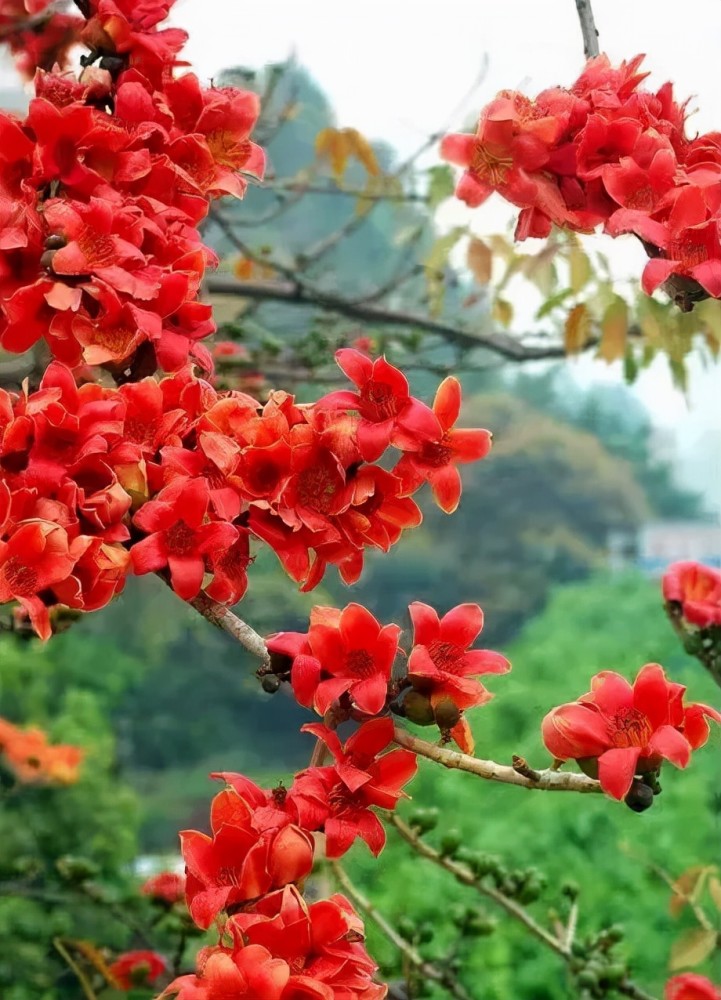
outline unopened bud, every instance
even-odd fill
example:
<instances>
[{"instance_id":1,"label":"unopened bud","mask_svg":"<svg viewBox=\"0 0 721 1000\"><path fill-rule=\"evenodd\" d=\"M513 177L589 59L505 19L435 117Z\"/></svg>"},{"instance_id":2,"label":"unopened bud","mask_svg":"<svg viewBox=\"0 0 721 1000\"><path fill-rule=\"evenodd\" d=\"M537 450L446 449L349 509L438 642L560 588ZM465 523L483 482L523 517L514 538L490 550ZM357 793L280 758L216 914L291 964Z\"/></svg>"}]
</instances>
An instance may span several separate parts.
<instances>
[{"instance_id":1,"label":"unopened bud","mask_svg":"<svg viewBox=\"0 0 721 1000\"><path fill-rule=\"evenodd\" d=\"M274 674L267 674L262 677L261 686L264 692L268 694L274 694L280 689L281 682L278 676Z\"/></svg>"},{"instance_id":2,"label":"unopened bud","mask_svg":"<svg viewBox=\"0 0 721 1000\"><path fill-rule=\"evenodd\" d=\"M416 691L409 690L402 702L405 715L408 720L418 725L423 726L434 724L435 720L433 708L428 698Z\"/></svg>"},{"instance_id":3,"label":"unopened bud","mask_svg":"<svg viewBox=\"0 0 721 1000\"><path fill-rule=\"evenodd\" d=\"M444 698L435 706L434 713L435 721L441 730L450 730L458 723L461 717L461 711L450 698Z\"/></svg>"},{"instance_id":4,"label":"unopened bud","mask_svg":"<svg viewBox=\"0 0 721 1000\"><path fill-rule=\"evenodd\" d=\"M653 804L654 794L651 788L641 780L634 778L631 788L626 796L624 800L628 807L637 812L642 812L648 809Z\"/></svg>"}]
</instances>

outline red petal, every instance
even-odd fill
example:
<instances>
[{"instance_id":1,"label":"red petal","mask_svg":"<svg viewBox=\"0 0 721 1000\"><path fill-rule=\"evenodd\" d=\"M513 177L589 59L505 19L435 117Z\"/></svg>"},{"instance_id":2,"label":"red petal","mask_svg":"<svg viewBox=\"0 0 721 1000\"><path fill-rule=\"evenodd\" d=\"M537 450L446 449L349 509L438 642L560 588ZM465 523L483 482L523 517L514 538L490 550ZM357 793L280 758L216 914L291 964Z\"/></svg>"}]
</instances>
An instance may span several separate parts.
<instances>
[{"instance_id":1,"label":"red petal","mask_svg":"<svg viewBox=\"0 0 721 1000\"><path fill-rule=\"evenodd\" d=\"M408 607L414 631L413 644L427 646L440 635L440 621L437 612L431 607L421 602L414 602Z\"/></svg>"},{"instance_id":2,"label":"red petal","mask_svg":"<svg viewBox=\"0 0 721 1000\"><path fill-rule=\"evenodd\" d=\"M616 748L608 750L598 758L599 772L599 778L602 788L610 795L618 800L622 800L630 789L640 754L640 748L636 747Z\"/></svg>"},{"instance_id":3,"label":"red petal","mask_svg":"<svg viewBox=\"0 0 721 1000\"><path fill-rule=\"evenodd\" d=\"M461 399L461 387L459 381L450 375L439 386L434 399L433 410L444 432L448 430L456 423L460 413Z\"/></svg>"},{"instance_id":4,"label":"red petal","mask_svg":"<svg viewBox=\"0 0 721 1000\"><path fill-rule=\"evenodd\" d=\"M542 735L545 746L554 757L563 760L573 758L594 757L598 756L608 749L609 742L606 724L602 716L591 709L577 703L569 703L556 708L546 715L542 723Z\"/></svg>"},{"instance_id":5,"label":"red petal","mask_svg":"<svg viewBox=\"0 0 721 1000\"><path fill-rule=\"evenodd\" d=\"M652 736L648 745L648 750L665 758L679 768L684 768L689 764L691 755L691 748L687 739L674 727L668 725L660 727Z\"/></svg>"},{"instance_id":6,"label":"red petal","mask_svg":"<svg viewBox=\"0 0 721 1000\"><path fill-rule=\"evenodd\" d=\"M321 667L319 661L314 657L302 653L294 659L291 670L291 684L297 702L304 707L312 707L315 693L320 681Z\"/></svg>"},{"instance_id":7,"label":"red petal","mask_svg":"<svg viewBox=\"0 0 721 1000\"><path fill-rule=\"evenodd\" d=\"M202 584L204 572L204 562L200 556L182 556L168 555L168 564L170 571L172 588L181 599L188 601L196 597L200 590Z\"/></svg>"},{"instance_id":8,"label":"red petal","mask_svg":"<svg viewBox=\"0 0 721 1000\"><path fill-rule=\"evenodd\" d=\"M461 167L468 167L472 160L475 147L477 143L477 137L472 134L450 134L443 137L440 144L440 155L442 159Z\"/></svg>"},{"instance_id":9,"label":"red petal","mask_svg":"<svg viewBox=\"0 0 721 1000\"><path fill-rule=\"evenodd\" d=\"M478 604L466 603L457 606L447 612L440 621L440 637L442 641L453 643L465 649L473 643L482 630L484 619L483 612Z\"/></svg>"},{"instance_id":10,"label":"red petal","mask_svg":"<svg viewBox=\"0 0 721 1000\"><path fill-rule=\"evenodd\" d=\"M647 716L654 730L669 723L669 687L663 668L657 664L646 664L639 672L633 687L633 707Z\"/></svg>"},{"instance_id":11,"label":"red petal","mask_svg":"<svg viewBox=\"0 0 721 1000\"><path fill-rule=\"evenodd\" d=\"M462 490L461 478L457 469L451 464L431 472L428 478L436 502L440 509L449 514L454 513L459 504Z\"/></svg>"}]
</instances>

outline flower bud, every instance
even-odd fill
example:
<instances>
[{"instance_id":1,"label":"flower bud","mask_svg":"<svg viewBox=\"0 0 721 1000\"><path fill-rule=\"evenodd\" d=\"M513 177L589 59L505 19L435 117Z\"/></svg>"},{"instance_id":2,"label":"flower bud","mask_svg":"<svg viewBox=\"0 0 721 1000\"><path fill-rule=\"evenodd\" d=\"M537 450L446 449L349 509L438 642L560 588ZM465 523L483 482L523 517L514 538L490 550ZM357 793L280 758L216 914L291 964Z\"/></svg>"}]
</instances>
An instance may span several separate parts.
<instances>
[{"instance_id":1,"label":"flower bud","mask_svg":"<svg viewBox=\"0 0 721 1000\"><path fill-rule=\"evenodd\" d=\"M435 721L433 709L428 698L421 694L413 690L409 690L402 703L405 715L411 722L421 726L432 725Z\"/></svg>"},{"instance_id":2,"label":"flower bud","mask_svg":"<svg viewBox=\"0 0 721 1000\"><path fill-rule=\"evenodd\" d=\"M435 722L441 730L450 730L458 723L461 717L461 711L450 698L444 698L435 706L434 711Z\"/></svg>"},{"instance_id":3,"label":"flower bud","mask_svg":"<svg viewBox=\"0 0 721 1000\"><path fill-rule=\"evenodd\" d=\"M262 677L261 682L261 686L264 692L268 694L274 694L280 689L281 682L278 676L274 674L267 674Z\"/></svg>"},{"instance_id":4,"label":"flower bud","mask_svg":"<svg viewBox=\"0 0 721 1000\"><path fill-rule=\"evenodd\" d=\"M627 805L634 811L638 812L642 812L648 809L653 804L654 794L651 788L641 780L634 778L632 785L624 800Z\"/></svg>"}]
</instances>

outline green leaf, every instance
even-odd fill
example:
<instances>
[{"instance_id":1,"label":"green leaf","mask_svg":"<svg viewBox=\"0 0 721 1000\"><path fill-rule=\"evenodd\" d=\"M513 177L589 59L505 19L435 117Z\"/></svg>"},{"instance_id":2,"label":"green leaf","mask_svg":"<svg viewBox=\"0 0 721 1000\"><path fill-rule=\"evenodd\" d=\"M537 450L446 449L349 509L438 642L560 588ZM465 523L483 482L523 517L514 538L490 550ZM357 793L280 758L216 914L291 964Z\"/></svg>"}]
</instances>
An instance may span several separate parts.
<instances>
[{"instance_id":1,"label":"green leaf","mask_svg":"<svg viewBox=\"0 0 721 1000\"><path fill-rule=\"evenodd\" d=\"M428 202L431 209L434 209L443 201L452 196L455 188L455 182L452 169L447 165L439 165L431 168L428 172L429 179L428 190Z\"/></svg>"},{"instance_id":2,"label":"green leaf","mask_svg":"<svg viewBox=\"0 0 721 1000\"><path fill-rule=\"evenodd\" d=\"M571 288L566 288L553 295L544 301L535 314L535 319L542 319L548 315L564 303L567 298L573 293Z\"/></svg>"}]
</instances>

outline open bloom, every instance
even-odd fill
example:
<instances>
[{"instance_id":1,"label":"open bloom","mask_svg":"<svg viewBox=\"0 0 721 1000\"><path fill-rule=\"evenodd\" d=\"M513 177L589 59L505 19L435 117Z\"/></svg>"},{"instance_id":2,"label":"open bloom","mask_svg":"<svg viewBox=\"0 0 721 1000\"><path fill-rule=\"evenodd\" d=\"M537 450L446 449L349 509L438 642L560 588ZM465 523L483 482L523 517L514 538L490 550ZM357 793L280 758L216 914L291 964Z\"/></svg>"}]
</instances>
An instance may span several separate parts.
<instances>
[{"instance_id":1,"label":"open bloom","mask_svg":"<svg viewBox=\"0 0 721 1000\"><path fill-rule=\"evenodd\" d=\"M663 575L663 595L666 601L680 603L683 617L689 622L702 628L714 625L721 625L721 572L696 562L684 561L671 564Z\"/></svg>"},{"instance_id":2,"label":"open bloom","mask_svg":"<svg viewBox=\"0 0 721 1000\"><path fill-rule=\"evenodd\" d=\"M715 986L705 977L692 973L685 973L669 980L666 984L664 995L664 1000L721 1000L721 990Z\"/></svg>"},{"instance_id":3,"label":"open bloom","mask_svg":"<svg viewBox=\"0 0 721 1000\"><path fill-rule=\"evenodd\" d=\"M461 710L486 703L492 696L480 682L472 679L475 675L507 672L511 666L508 660L497 652L468 648L475 642L483 627L483 612L477 604L462 604L452 609L441 619L433 608L420 602L414 602L409 608L414 630L413 648L409 657L408 678L415 689L427 695L434 706L444 699L449 699Z\"/></svg>"},{"instance_id":4,"label":"open bloom","mask_svg":"<svg viewBox=\"0 0 721 1000\"><path fill-rule=\"evenodd\" d=\"M721 714L711 707L701 704L683 704L685 686L667 681L663 668L656 664L646 664L640 671L633 686L620 675L611 671L603 671L592 679L590 691L575 702L553 709L543 720L542 733L545 746L558 759L597 759L598 777L604 790L616 799L623 799L630 789L634 775L657 771L664 758L682 769L688 765L692 751L704 745L709 735L708 717L721 723Z\"/></svg>"},{"instance_id":5,"label":"open bloom","mask_svg":"<svg viewBox=\"0 0 721 1000\"><path fill-rule=\"evenodd\" d=\"M301 635L280 633L269 640L268 648L285 654L296 651L291 670L291 681L295 697L301 705L314 708L322 716L334 701L347 692L358 709L370 715L379 714L385 703L392 666L397 653L400 628L394 624L382 626L366 608L352 602L342 611L331 608L317 607L312 610L310 629L305 639Z\"/></svg>"},{"instance_id":6,"label":"open bloom","mask_svg":"<svg viewBox=\"0 0 721 1000\"><path fill-rule=\"evenodd\" d=\"M148 878L141 887L142 894L156 901L171 905L184 899L186 879L184 875L170 871L164 871Z\"/></svg>"},{"instance_id":7,"label":"open bloom","mask_svg":"<svg viewBox=\"0 0 721 1000\"><path fill-rule=\"evenodd\" d=\"M432 411L438 420L442 433L437 439L414 442L399 435L397 442L400 447L409 448L395 467L394 472L401 480L405 494L414 492L425 480L429 483L438 506L446 513L452 513L457 509L461 495L461 479L456 465L477 461L486 457L491 448L492 434L486 429L454 429L459 416L461 404L461 387L457 379L448 376L437 389Z\"/></svg>"}]
</instances>

